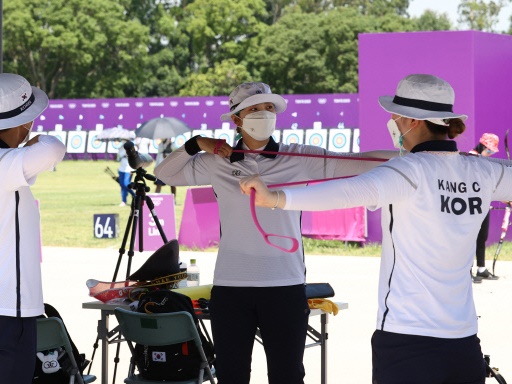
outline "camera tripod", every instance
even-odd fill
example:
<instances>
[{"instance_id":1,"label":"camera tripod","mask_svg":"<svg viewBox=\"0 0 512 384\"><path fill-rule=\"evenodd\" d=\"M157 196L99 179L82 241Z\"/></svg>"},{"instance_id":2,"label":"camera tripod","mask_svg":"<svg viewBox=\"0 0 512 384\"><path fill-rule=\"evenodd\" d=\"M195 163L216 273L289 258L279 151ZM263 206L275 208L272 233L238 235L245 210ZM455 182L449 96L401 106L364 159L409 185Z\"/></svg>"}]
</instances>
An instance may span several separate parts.
<instances>
[{"instance_id":1,"label":"camera tripod","mask_svg":"<svg viewBox=\"0 0 512 384\"><path fill-rule=\"evenodd\" d=\"M168 241L157 216L154 210L154 204L150 197L145 194L150 191L145 180L156 181L156 177L148 173L143 167L139 167L134 172L135 176L134 181L129 184L129 187L135 191L135 195L132 199L131 205L131 209L120 249L119 250L119 255L112 280L112 283L116 281L123 256L126 251L126 244L130 235L130 239L128 253L128 258L125 281L130 277L131 264L134 253L135 241L138 229L139 239L138 237L139 252L143 252L143 207L145 202L157 227L165 245ZM112 342L117 343L114 369L113 376L113 383L115 383L118 363L119 361L120 343L121 335L120 337L119 325L107 333L108 345ZM89 375L98 345L100 335L98 332L94 345L88 370Z\"/></svg>"},{"instance_id":2,"label":"camera tripod","mask_svg":"<svg viewBox=\"0 0 512 384\"><path fill-rule=\"evenodd\" d=\"M145 179L153 181L156 181L156 177L148 173L141 167L135 171L135 180L129 184L129 187L135 191L135 195L132 199L131 206L131 210L119 252L119 256L112 280L114 282L116 281L122 258L126 250L125 248L131 228L131 233L128 254L128 261L126 275L126 281L130 275L131 263L134 252L135 240L138 226L139 232L139 236L138 240L139 248L139 252L143 252L143 233L142 229L143 223L143 216L142 211L144 202L145 202L155 222L164 244L168 241L157 216L154 210L154 205L150 197L145 194L151 189L146 184Z\"/></svg>"}]
</instances>

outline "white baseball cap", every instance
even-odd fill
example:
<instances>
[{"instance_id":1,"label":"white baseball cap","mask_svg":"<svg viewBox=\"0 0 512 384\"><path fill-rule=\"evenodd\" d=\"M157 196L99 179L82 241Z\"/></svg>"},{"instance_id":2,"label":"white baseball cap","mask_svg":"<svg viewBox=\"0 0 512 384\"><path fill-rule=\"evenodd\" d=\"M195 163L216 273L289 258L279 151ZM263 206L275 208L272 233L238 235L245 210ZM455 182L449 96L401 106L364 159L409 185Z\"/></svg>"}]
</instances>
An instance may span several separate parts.
<instances>
[{"instance_id":1,"label":"white baseball cap","mask_svg":"<svg viewBox=\"0 0 512 384\"><path fill-rule=\"evenodd\" d=\"M395 96L380 96L379 101L382 108L388 112L409 118L420 120L440 120L458 118L466 120L468 116L463 114L457 114L453 112L453 106L455 98L455 94L453 89L449 83L438 77L426 74L413 74L406 77L399 82Z\"/></svg>"},{"instance_id":2,"label":"white baseball cap","mask_svg":"<svg viewBox=\"0 0 512 384\"><path fill-rule=\"evenodd\" d=\"M230 112L221 115L221 120L225 121L229 121L232 115L252 105L269 102L274 104L276 113L280 113L286 110L287 105L285 99L281 96L277 94L273 94L268 84L260 82L246 82L236 87L229 95L229 100Z\"/></svg>"},{"instance_id":3,"label":"white baseball cap","mask_svg":"<svg viewBox=\"0 0 512 384\"><path fill-rule=\"evenodd\" d=\"M33 121L47 108L49 101L45 92L36 87L32 87L26 79L20 75L7 73L0 73L0 130L16 127Z\"/></svg>"}]
</instances>

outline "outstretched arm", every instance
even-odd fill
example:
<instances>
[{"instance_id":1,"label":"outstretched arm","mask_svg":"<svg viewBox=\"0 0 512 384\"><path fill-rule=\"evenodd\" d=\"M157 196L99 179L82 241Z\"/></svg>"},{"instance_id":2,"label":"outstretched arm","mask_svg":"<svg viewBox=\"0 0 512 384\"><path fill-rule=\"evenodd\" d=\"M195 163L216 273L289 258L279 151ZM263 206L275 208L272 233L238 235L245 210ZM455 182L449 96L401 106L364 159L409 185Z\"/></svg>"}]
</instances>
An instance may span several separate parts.
<instances>
[{"instance_id":1,"label":"outstretched arm","mask_svg":"<svg viewBox=\"0 0 512 384\"><path fill-rule=\"evenodd\" d=\"M232 152L231 146L220 140L196 136L187 141L184 145L171 153L155 168L155 176L159 179L163 181L168 185L176 186L189 185L197 185L208 184L207 180L199 179L199 175L208 173L205 168L203 173L200 163L195 156L202 151L224 157L230 156ZM194 167L195 173L194 182L187 180L186 173L187 167Z\"/></svg>"}]
</instances>

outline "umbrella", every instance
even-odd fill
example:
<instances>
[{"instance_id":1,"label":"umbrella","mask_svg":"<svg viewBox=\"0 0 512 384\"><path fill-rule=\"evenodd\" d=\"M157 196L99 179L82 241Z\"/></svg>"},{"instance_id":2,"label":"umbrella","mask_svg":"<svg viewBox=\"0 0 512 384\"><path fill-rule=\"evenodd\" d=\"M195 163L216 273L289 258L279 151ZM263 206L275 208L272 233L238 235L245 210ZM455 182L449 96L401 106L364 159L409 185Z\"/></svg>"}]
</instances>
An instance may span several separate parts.
<instances>
[{"instance_id":1,"label":"umbrella","mask_svg":"<svg viewBox=\"0 0 512 384\"><path fill-rule=\"evenodd\" d=\"M133 131L118 127L113 128L105 129L96 135L96 140L103 141L120 141L125 140L130 141L135 139L135 132Z\"/></svg>"},{"instance_id":2,"label":"umbrella","mask_svg":"<svg viewBox=\"0 0 512 384\"><path fill-rule=\"evenodd\" d=\"M137 137L143 137L151 139L165 139L172 138L177 136L191 131L189 127L183 122L175 118L169 117L163 117L161 118L155 118L147 121L138 128L136 129L135 133Z\"/></svg>"}]
</instances>

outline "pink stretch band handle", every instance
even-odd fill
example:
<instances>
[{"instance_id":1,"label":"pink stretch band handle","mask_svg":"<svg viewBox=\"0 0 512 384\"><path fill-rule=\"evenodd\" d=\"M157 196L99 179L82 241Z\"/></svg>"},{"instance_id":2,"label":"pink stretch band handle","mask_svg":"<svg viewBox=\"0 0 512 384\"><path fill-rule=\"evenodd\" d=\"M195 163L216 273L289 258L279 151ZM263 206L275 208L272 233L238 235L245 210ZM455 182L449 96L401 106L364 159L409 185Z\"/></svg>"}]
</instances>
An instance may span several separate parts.
<instances>
[{"instance_id":1,"label":"pink stretch band handle","mask_svg":"<svg viewBox=\"0 0 512 384\"><path fill-rule=\"evenodd\" d=\"M298 249L299 243L297 239L288 236L273 234L267 234L260 225L256 214L255 201L255 190L252 188L250 196L250 207L253 220L258 230L262 235L266 243L285 252L291 253L296 251ZM266 154L293 156L327 158L353 160L374 161L383 162L388 161L388 159L378 158L359 158L343 156L339 156L315 154L310 154L286 152L265 151L249 150L241 150L233 149L233 152L243 153ZM268 185L268 188L272 188L303 184L321 182L346 178L354 176L345 176L341 177L313 180L308 180L302 181ZM292 240L292 247L288 249L272 243L269 239L271 237L276 237L288 239ZM218 147L223 146L217 142L214 153L216 153Z\"/></svg>"},{"instance_id":2,"label":"pink stretch band handle","mask_svg":"<svg viewBox=\"0 0 512 384\"><path fill-rule=\"evenodd\" d=\"M216 154L218 154L218 151L226 141L225 139L218 139L215 145L213 153Z\"/></svg>"},{"instance_id":3,"label":"pink stretch band handle","mask_svg":"<svg viewBox=\"0 0 512 384\"><path fill-rule=\"evenodd\" d=\"M266 243L285 252L292 253L298 250L299 244L298 240L292 237L274 234L268 234L264 231L259 222L257 218L255 204L255 190L252 188L250 196L250 205L252 217L255 224L258 230L262 235ZM291 240L292 244L291 248L285 248L272 243L269 239L271 237L275 237L289 239Z\"/></svg>"}]
</instances>

